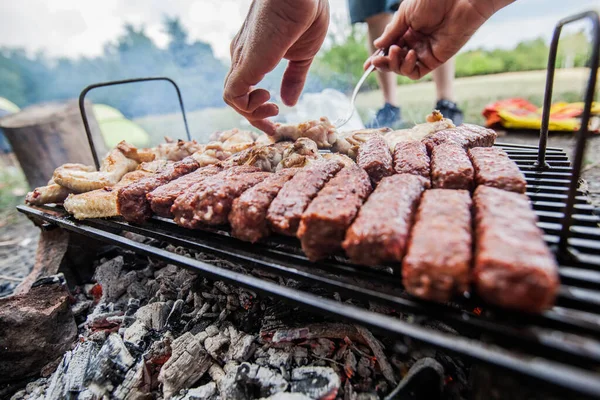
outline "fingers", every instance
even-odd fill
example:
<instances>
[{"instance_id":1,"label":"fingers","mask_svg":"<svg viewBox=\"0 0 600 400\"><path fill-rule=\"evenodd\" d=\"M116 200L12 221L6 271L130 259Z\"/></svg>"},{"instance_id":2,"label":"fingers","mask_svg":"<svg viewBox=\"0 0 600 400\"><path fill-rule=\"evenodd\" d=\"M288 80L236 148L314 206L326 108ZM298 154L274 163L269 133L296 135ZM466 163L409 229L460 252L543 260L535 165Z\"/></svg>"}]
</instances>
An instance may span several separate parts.
<instances>
[{"instance_id":1,"label":"fingers","mask_svg":"<svg viewBox=\"0 0 600 400\"><path fill-rule=\"evenodd\" d=\"M382 35L374 41L374 46L377 48L388 48L392 45L397 43L400 38L402 37L409 27L407 21L405 8L402 3L399 9L396 13L391 23L387 25Z\"/></svg>"},{"instance_id":2,"label":"fingers","mask_svg":"<svg viewBox=\"0 0 600 400\"><path fill-rule=\"evenodd\" d=\"M281 98L284 104L288 106L294 106L297 102L303 90L309 69L313 59L309 59L300 61L290 61L283 75L281 87Z\"/></svg>"},{"instance_id":3,"label":"fingers","mask_svg":"<svg viewBox=\"0 0 600 400\"><path fill-rule=\"evenodd\" d=\"M268 120L264 120L250 121L250 124L260 130L264 132L268 135L271 136L275 135L276 131L276 126L272 121Z\"/></svg>"},{"instance_id":4,"label":"fingers","mask_svg":"<svg viewBox=\"0 0 600 400\"><path fill-rule=\"evenodd\" d=\"M381 71L386 72L390 71L402 75L409 77L411 79L415 80L419 79L429 72L432 71L420 62L414 49L401 48L393 44L390 48L387 56L375 56L369 59L365 65L371 64Z\"/></svg>"}]
</instances>

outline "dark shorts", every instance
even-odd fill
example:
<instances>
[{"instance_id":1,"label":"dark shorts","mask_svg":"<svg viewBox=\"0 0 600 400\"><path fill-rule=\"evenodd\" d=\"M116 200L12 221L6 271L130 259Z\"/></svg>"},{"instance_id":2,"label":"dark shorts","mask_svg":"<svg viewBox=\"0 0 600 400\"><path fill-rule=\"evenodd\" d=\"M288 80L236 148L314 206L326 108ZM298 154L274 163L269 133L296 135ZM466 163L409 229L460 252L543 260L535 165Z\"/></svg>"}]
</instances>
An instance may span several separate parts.
<instances>
[{"instance_id":1,"label":"dark shorts","mask_svg":"<svg viewBox=\"0 0 600 400\"><path fill-rule=\"evenodd\" d=\"M375 15L386 12L390 13L397 10L401 0L348 0L351 23L355 23L364 22L368 18Z\"/></svg>"}]
</instances>

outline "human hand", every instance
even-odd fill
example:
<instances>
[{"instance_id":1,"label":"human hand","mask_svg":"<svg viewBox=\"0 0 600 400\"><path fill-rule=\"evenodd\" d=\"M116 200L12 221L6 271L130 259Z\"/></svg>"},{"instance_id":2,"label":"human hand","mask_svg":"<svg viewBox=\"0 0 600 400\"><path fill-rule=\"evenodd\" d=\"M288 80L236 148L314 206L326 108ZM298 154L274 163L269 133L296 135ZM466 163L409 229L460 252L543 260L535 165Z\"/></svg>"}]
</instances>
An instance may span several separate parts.
<instances>
[{"instance_id":1,"label":"human hand","mask_svg":"<svg viewBox=\"0 0 600 400\"><path fill-rule=\"evenodd\" d=\"M290 60L283 76L281 87L281 97L284 103L289 106L295 105L303 89L310 65L325 39L329 22L329 5L327 0L254 0L243 25L231 44L232 65L225 81L224 101L247 119L252 125L270 135L275 133L275 124L266 118L277 115L279 110L276 104L269 102L271 96L267 90L254 88L265 76L275 68L282 59Z\"/></svg>"},{"instance_id":2,"label":"human hand","mask_svg":"<svg viewBox=\"0 0 600 400\"><path fill-rule=\"evenodd\" d=\"M404 0L401 4L392 21L386 28L382 36L374 41L375 48L388 48L388 55L376 55L369 58L365 64L365 69L372 65L383 71L391 71L408 77L412 79L419 79L447 61L461 49L480 26L498 10L513 2L515 0Z\"/></svg>"}]
</instances>

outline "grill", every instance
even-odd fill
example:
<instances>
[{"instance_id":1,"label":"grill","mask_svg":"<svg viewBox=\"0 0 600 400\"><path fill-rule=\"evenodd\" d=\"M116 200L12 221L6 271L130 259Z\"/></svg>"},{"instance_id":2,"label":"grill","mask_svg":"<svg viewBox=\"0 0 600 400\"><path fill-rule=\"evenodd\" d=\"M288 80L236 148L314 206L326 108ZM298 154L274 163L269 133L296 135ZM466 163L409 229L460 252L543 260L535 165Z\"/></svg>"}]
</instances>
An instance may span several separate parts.
<instances>
[{"instance_id":1,"label":"grill","mask_svg":"<svg viewBox=\"0 0 600 400\"><path fill-rule=\"evenodd\" d=\"M319 263L312 263L304 256L296 239L275 236L258 244L251 245L232 238L226 228L192 231L180 228L169 220L156 217L144 225L129 224L119 219L75 221L60 207L40 207L18 206L19 210L43 226L58 227L182 267L191 269L209 278L226 281L324 313L365 325L377 331L394 337L403 346L415 341L587 395L600 397L600 238L599 219L585 194L577 189L587 131L583 127L580 133L573 165L562 149L546 147L548 113L544 112L545 126L542 130L539 147L498 143L520 167L527 179L527 193L539 218L539 227L545 231L545 239L555 253L560 265L561 289L555 308L540 315L528 315L487 306L474 295L448 304L433 304L407 296L401 286L401 280L388 265L376 269L353 265L341 255ZM246 274L186 257L164 249L164 243L214 255L252 269L258 269L306 283L305 287L319 287L357 300L387 305L401 314L401 319L319 296L308 290L291 288L250 274ZM556 29L551 49L545 105L545 110L549 111L556 47L562 25L579 19L588 18L594 23L595 42L582 127L587 126L598 66L599 23L597 13L585 13L561 21ZM438 320L456 329L460 334L446 333L426 326L427 320ZM124 237L123 232L129 232L157 240L141 243Z\"/></svg>"}]
</instances>

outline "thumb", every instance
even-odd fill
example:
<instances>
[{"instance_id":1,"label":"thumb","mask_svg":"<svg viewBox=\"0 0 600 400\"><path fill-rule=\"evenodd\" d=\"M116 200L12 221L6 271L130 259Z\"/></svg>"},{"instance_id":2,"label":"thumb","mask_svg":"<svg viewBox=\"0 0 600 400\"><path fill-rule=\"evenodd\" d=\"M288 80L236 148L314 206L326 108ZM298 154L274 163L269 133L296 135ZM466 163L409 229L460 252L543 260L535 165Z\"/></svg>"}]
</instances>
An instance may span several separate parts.
<instances>
[{"instance_id":1,"label":"thumb","mask_svg":"<svg viewBox=\"0 0 600 400\"><path fill-rule=\"evenodd\" d=\"M405 7L401 7L405 4L401 2L400 7L394 16L393 20L386 27L382 35L374 41L375 48L389 48L392 44L396 44L399 39L405 34L409 27Z\"/></svg>"},{"instance_id":2,"label":"thumb","mask_svg":"<svg viewBox=\"0 0 600 400\"><path fill-rule=\"evenodd\" d=\"M292 106L296 104L303 90L310 66L312 64L313 58L299 61L289 61L289 62L282 78L281 93L281 97L284 104L288 106Z\"/></svg>"}]
</instances>

